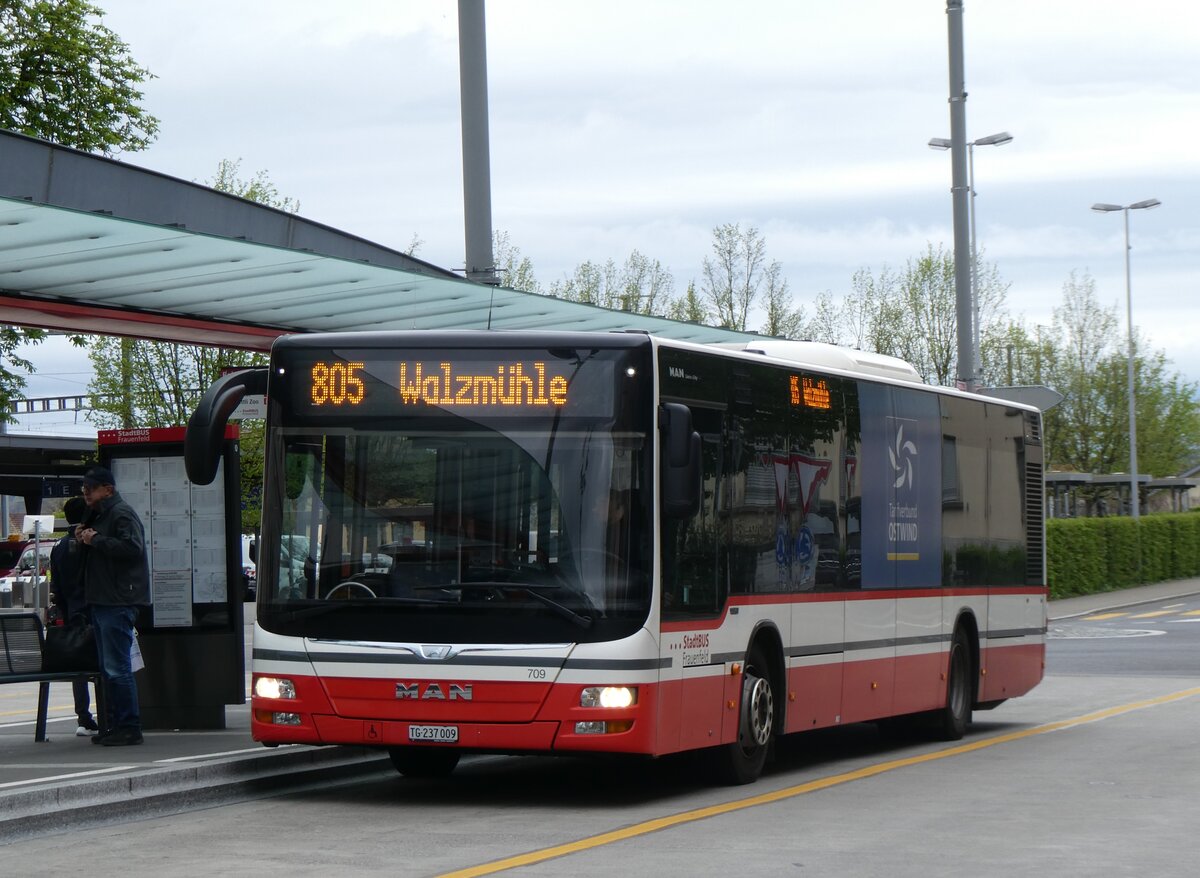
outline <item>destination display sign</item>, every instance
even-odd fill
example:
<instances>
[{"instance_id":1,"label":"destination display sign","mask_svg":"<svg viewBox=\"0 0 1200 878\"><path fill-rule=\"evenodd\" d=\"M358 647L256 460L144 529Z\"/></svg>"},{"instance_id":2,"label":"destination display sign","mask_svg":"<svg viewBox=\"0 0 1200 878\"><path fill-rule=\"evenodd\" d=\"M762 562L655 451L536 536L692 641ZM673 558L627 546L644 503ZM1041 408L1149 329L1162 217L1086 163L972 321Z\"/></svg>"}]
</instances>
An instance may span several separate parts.
<instances>
[{"instance_id":1,"label":"destination display sign","mask_svg":"<svg viewBox=\"0 0 1200 878\"><path fill-rule=\"evenodd\" d=\"M289 382L295 410L311 414L381 415L428 414L434 410L465 414L514 415L611 415L613 405L612 362L604 360L582 362L548 356L507 355L481 357L477 355L414 358L363 351L360 356L315 355L293 364Z\"/></svg>"}]
</instances>

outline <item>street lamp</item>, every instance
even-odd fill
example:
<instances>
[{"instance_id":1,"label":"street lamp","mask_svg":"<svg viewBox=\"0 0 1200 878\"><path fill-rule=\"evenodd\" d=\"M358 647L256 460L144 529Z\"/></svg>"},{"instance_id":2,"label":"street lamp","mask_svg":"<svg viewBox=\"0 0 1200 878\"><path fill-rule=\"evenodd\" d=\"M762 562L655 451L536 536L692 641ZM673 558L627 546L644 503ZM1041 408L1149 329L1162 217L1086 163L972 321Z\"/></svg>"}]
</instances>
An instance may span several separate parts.
<instances>
[{"instance_id":1,"label":"street lamp","mask_svg":"<svg viewBox=\"0 0 1200 878\"><path fill-rule=\"evenodd\" d=\"M1009 143L1013 140L1013 136L1007 132L999 132L967 143L968 151L968 168L969 174L968 187L970 195L969 210L971 265L971 296L973 320L972 324L972 350L974 360L971 365L971 372L973 383L979 383L982 371L980 345L980 304L978 290L975 214L975 194L973 167L973 151L975 146L1002 145ZM928 143L930 149L949 150L953 144L948 138L931 138Z\"/></svg>"},{"instance_id":2,"label":"street lamp","mask_svg":"<svg viewBox=\"0 0 1200 878\"><path fill-rule=\"evenodd\" d=\"M1103 213L1121 211L1124 215L1125 259L1127 302L1128 345L1127 368L1129 405L1130 451L1130 475L1131 515L1134 520L1139 520L1139 497L1137 479L1138 472L1135 403L1134 341L1133 337L1129 226L1129 211L1133 210L1154 208L1162 203L1157 199L1151 198L1128 205L1119 205L1104 203L1097 203L1092 206L1092 210Z\"/></svg>"}]
</instances>

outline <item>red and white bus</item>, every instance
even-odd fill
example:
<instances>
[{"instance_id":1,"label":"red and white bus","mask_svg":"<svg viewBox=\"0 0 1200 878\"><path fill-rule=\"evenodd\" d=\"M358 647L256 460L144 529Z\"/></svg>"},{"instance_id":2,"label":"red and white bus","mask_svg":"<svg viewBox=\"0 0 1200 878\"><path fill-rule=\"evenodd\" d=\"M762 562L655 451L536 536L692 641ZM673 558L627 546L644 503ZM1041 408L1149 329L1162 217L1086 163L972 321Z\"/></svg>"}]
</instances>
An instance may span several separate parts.
<instances>
[{"instance_id":1,"label":"red and white bus","mask_svg":"<svg viewBox=\"0 0 1200 878\"><path fill-rule=\"evenodd\" d=\"M415 332L303 335L278 340L268 369L227 375L211 388L188 427L187 463L196 482L215 469L212 438L243 393L268 393L267 455L253 651L252 735L263 743L353 744L387 748L401 773L429 776L449 773L464 752L669 754L707 748L719 776L733 782L752 782L779 734L920 714L948 739L961 737L973 713L1029 691L1044 674L1045 605L1041 415L1029 407L922 384L902 361L826 346L763 339L738 349L682 343L638 333Z\"/></svg>"}]
</instances>

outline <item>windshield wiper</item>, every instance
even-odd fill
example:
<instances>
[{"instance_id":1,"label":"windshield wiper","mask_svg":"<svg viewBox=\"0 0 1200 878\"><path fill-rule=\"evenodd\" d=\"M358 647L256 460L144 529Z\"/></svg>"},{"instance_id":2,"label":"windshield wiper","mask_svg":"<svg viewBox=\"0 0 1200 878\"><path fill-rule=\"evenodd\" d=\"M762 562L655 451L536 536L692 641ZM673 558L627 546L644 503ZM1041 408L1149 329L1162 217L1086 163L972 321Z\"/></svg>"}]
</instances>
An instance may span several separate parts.
<instances>
[{"instance_id":1,"label":"windshield wiper","mask_svg":"<svg viewBox=\"0 0 1200 878\"><path fill-rule=\"evenodd\" d=\"M595 623L591 616L578 613L565 605L541 593L541 589L556 589L561 586L550 584L530 584L487 581L464 583L457 587L468 589L480 587L485 588L491 588L501 591L515 590L524 592L565 619L582 628L589 628ZM586 595L580 592L580 596L587 602Z\"/></svg>"},{"instance_id":2,"label":"windshield wiper","mask_svg":"<svg viewBox=\"0 0 1200 878\"><path fill-rule=\"evenodd\" d=\"M287 621L292 621L326 615L350 609L377 609L383 606L393 606L397 604L426 606L433 605L446 605L445 601L421 598L388 598L381 600L372 599L352 600L340 600L324 601L293 609L283 611Z\"/></svg>"}]
</instances>

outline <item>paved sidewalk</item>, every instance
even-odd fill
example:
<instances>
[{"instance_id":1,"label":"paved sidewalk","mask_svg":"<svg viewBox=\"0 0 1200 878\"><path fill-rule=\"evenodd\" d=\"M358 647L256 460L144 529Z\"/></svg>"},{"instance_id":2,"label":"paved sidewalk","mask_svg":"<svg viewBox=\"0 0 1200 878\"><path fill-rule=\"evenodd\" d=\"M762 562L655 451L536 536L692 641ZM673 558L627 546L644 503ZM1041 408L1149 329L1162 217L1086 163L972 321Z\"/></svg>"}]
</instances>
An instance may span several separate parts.
<instances>
[{"instance_id":1,"label":"paved sidewalk","mask_svg":"<svg viewBox=\"0 0 1200 878\"><path fill-rule=\"evenodd\" d=\"M1076 597L1049 602L1047 615L1050 620L1063 619L1107 610L1191 595L1200 594L1200 577L1159 583L1128 589Z\"/></svg>"},{"instance_id":2,"label":"paved sidewalk","mask_svg":"<svg viewBox=\"0 0 1200 878\"><path fill-rule=\"evenodd\" d=\"M250 703L225 706L225 728L197 730L146 730L143 745L123 747L93 746L89 737L77 737L71 684L51 684L46 743L34 742L38 683L0 685L0 844L17 837L95 822L172 812L229 799L271 794L286 788L315 783L330 783L370 772L393 771L385 752L357 747L263 746L250 739ZM247 603L244 636L248 692L254 606Z\"/></svg>"},{"instance_id":3,"label":"paved sidewalk","mask_svg":"<svg viewBox=\"0 0 1200 878\"><path fill-rule=\"evenodd\" d=\"M5 684L0 691L0 731L0 844L18 837L95 822L173 812L225 800L271 794L286 788L340 780L391 768L385 752L358 747L262 746L249 737L249 705L227 706L226 729L146 731L143 745L124 747L94 746L89 737L76 737L70 684L52 684L47 743L33 741L38 684ZM10 721L13 715L28 714L29 718Z\"/></svg>"},{"instance_id":4,"label":"paved sidewalk","mask_svg":"<svg viewBox=\"0 0 1200 878\"><path fill-rule=\"evenodd\" d=\"M248 704L226 707L226 729L147 731L144 745L112 748L93 746L89 738L76 737L70 684L52 684L47 743L34 743L37 684L7 684L0 686L0 844L19 837L100 821L163 814L250 795L270 795L288 787L335 782L372 773L391 773L390 761L382 751L353 747L290 746L268 749L250 740ZM1200 578L1051 602L1047 614L1053 620L1199 593Z\"/></svg>"}]
</instances>

